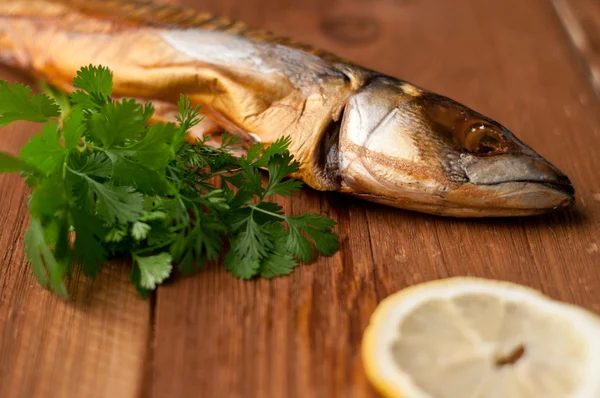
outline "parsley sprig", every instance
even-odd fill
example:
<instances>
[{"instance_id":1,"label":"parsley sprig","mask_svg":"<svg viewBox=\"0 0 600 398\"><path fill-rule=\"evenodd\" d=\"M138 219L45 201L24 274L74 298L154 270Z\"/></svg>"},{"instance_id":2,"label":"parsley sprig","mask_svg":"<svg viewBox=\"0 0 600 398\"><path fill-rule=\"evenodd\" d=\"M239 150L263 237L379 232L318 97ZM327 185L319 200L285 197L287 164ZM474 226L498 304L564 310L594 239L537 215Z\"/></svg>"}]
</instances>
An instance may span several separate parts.
<instances>
[{"instance_id":1,"label":"parsley sprig","mask_svg":"<svg viewBox=\"0 0 600 398\"><path fill-rule=\"evenodd\" d=\"M32 190L29 205L31 221L25 236L26 252L32 271L41 285L64 297L68 296L65 280L71 275L74 264L79 264L86 275L94 276L110 257L128 255L132 260L131 280L142 295L146 295L171 275L174 266L185 275L204 267L207 262L221 260L227 270L238 278L247 279L258 275L269 278L290 273L298 261L311 262L316 254L331 255L338 250L338 237L332 231L335 221L317 214L286 216L280 206L268 200L275 195L291 196L301 188L302 183L286 176L298 170L298 165L288 150L290 139L285 137L265 148L259 143L248 149L245 156L235 157L232 150L242 145L237 137L224 134L219 147L207 146L206 141L188 142L189 130L199 122L199 109L183 96L179 99L177 123L148 123L155 109L149 104L142 105L131 99L112 100L112 74L109 69L90 65L79 70L72 84L78 90L67 96L46 85L46 93L33 95L27 86L0 81L0 127L19 120L44 123L40 133L34 136L22 149L18 157L0 151L0 172L20 172ZM261 168L267 172L268 182L263 184Z\"/></svg>"}]
</instances>

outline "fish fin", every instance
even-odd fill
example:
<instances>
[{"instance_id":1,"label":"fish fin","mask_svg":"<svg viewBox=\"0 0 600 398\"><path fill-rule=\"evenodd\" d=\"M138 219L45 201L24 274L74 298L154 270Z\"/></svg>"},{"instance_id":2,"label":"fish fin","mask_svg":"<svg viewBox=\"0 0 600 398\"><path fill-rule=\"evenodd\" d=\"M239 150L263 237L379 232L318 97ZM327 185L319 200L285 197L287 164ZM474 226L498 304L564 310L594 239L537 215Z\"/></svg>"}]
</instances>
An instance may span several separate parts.
<instances>
[{"instance_id":1,"label":"fish fin","mask_svg":"<svg viewBox=\"0 0 600 398\"><path fill-rule=\"evenodd\" d=\"M123 28L139 25L164 29L184 29L197 28L205 30L224 32L242 36L254 41L277 44L290 47L304 51L332 62L349 62L329 52L297 41L287 37L277 35L267 30L254 28L243 22L234 20L224 16L219 16L172 4L160 4L145 0L26 0L12 0L10 7L4 7L0 3L0 14L12 15L22 17L34 17L55 18L73 11L110 20L114 25Z\"/></svg>"}]
</instances>

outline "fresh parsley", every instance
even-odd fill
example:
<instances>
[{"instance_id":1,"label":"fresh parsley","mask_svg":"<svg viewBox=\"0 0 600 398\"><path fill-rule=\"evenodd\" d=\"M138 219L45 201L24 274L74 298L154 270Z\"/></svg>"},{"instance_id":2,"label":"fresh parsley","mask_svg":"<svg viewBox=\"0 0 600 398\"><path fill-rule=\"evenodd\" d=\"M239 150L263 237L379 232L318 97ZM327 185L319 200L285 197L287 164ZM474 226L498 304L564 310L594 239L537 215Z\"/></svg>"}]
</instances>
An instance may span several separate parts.
<instances>
[{"instance_id":1,"label":"fresh parsley","mask_svg":"<svg viewBox=\"0 0 600 398\"><path fill-rule=\"evenodd\" d=\"M210 147L201 140L191 144L188 139L189 129L199 122L199 109L183 96L179 99L177 123L148 123L154 111L151 104L142 105L131 99L112 100L112 74L109 68L90 66L79 69L72 85L78 90L68 96L46 85L46 93L33 95L27 86L0 81L0 127L21 120L45 123L40 132L23 147L19 156L0 152L0 172L20 172L32 190L29 207L31 222L25 236L26 252L32 271L41 285L64 297L68 296L65 280L71 273L74 264L78 264L86 275L94 276L110 257L128 255L132 260L131 280L142 295L146 295L171 275L174 267L186 275L204 267L207 262L221 260L227 270L240 279L248 279L258 275L269 278L290 273L299 262L311 262L316 254L331 255L338 250L338 237L333 231L334 221L319 214L285 215L281 207L269 200L273 195L291 196L301 188L302 182L286 177L299 169L288 149L291 140L285 137L267 147L257 144L247 149L247 156L235 157L231 151L242 144L237 137L223 134L221 147ZM262 183L263 169L268 176L268 182Z\"/></svg>"}]
</instances>

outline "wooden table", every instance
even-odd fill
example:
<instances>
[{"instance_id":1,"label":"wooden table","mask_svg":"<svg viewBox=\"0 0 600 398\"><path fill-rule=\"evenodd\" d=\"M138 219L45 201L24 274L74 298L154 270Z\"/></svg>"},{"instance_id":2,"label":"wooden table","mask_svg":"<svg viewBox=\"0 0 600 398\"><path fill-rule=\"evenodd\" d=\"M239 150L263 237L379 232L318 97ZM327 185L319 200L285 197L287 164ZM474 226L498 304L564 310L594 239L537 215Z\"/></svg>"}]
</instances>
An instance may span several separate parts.
<instances>
[{"instance_id":1,"label":"wooden table","mask_svg":"<svg viewBox=\"0 0 600 398\"><path fill-rule=\"evenodd\" d=\"M599 67L600 3L594 0L303 0L191 0L180 2L200 9L227 15L333 51L365 65L457 99L505 124L571 177L579 193L575 210L545 217L498 220L452 220L392 209L332 194L320 194L308 189L282 203L290 213L314 211L336 218L343 248L337 255L297 269L292 275L273 280L239 281L219 266L163 286L150 300L139 299L128 280L128 263L109 263L97 279L90 280L76 273L69 286L75 299L66 303L39 287L24 260L23 234L27 224L27 189L17 175L0 175L0 397L309 397L376 397L365 377L359 353L361 335L376 304L389 294L411 284L454 275L474 275L517 282L540 289L551 296L600 312L600 106L589 77ZM1 131L0 149L16 152L35 130L35 126L22 124ZM25 79L3 68L2 79Z\"/></svg>"}]
</instances>

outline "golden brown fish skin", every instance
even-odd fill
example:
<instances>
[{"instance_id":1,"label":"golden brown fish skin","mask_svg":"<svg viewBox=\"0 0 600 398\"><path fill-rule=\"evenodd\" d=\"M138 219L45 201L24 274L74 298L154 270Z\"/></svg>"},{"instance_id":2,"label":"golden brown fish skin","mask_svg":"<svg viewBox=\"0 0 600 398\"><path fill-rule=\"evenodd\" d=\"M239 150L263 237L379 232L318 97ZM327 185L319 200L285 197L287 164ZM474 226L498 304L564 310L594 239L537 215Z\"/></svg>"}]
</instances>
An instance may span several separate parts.
<instances>
[{"instance_id":1,"label":"golden brown fish skin","mask_svg":"<svg viewBox=\"0 0 600 398\"><path fill-rule=\"evenodd\" d=\"M363 68L327 52L225 18L141 1L29 0L0 0L0 60L31 73L69 91L71 81L80 67L89 63L106 65L114 72L114 95L174 103L183 92L223 128L267 145L282 136L292 136L291 151L302 166L296 176L317 190L335 190L387 205L441 215L464 217L507 216L537 214L574 205L573 190L567 177L497 123L455 102L404 82Z\"/></svg>"},{"instance_id":2,"label":"golden brown fish skin","mask_svg":"<svg viewBox=\"0 0 600 398\"><path fill-rule=\"evenodd\" d=\"M266 145L285 135L293 137L291 150L302 166L298 176L315 189L336 189L335 183L322 177L313 166L319 142L328 125L340 117L343 105L360 84L360 74L355 72L353 81L315 53L332 61L334 57L316 49L308 53L286 49L307 48L263 31L251 29L240 23L236 24L225 19L139 2L131 4L110 1L102 2L72 1L21 1L0 4L0 20L5 32L1 44L13 51L3 51L4 61L34 74L66 90L71 90L70 83L79 67L90 63L107 65L114 73L114 95L175 102L180 93L188 94L193 102L203 105L243 131L255 134ZM225 62L214 64L207 53L204 60L182 53L165 41L166 35L188 35L172 40L181 40L184 46L188 40L231 40L242 46L241 52L256 50L247 46L256 46L261 53L256 55L270 73L262 73L253 65L244 65L245 60L236 59L237 65ZM229 35L228 30L243 32L243 36ZM272 47L280 42L287 46ZM286 60L286 56L302 58ZM226 43L219 50L227 51Z\"/></svg>"},{"instance_id":3,"label":"golden brown fish skin","mask_svg":"<svg viewBox=\"0 0 600 398\"><path fill-rule=\"evenodd\" d=\"M362 198L392 206L434 214L461 217L515 216L539 214L573 206L574 190L567 176L518 139L508 130L496 122L450 99L428 92L386 76L377 76L349 100L345 108L338 141L340 190Z\"/></svg>"}]
</instances>

